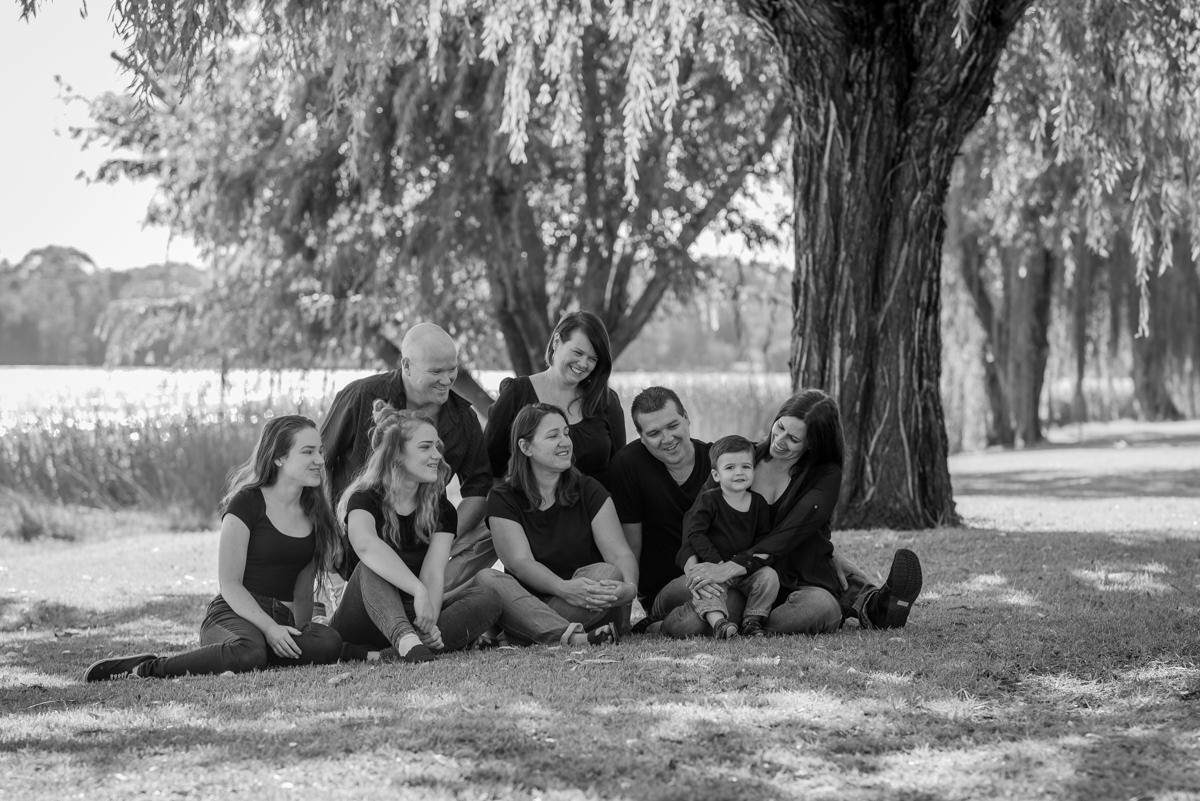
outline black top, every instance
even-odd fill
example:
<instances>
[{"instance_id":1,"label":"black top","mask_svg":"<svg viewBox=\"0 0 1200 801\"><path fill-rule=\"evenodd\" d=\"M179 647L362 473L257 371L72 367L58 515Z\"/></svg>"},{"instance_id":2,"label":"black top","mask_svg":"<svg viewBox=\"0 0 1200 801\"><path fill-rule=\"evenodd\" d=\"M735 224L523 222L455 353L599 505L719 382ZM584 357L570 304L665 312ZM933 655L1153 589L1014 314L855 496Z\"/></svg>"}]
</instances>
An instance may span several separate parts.
<instances>
[{"instance_id":1,"label":"black top","mask_svg":"<svg viewBox=\"0 0 1200 801\"><path fill-rule=\"evenodd\" d=\"M691 442L695 451L695 463L691 473L681 486L673 479L666 466L652 455L640 440L633 441L620 450L611 462L603 481L612 494L618 516L623 524L642 523L642 545L639 560L639 594L650 602L664 586L682 573L674 560L682 544L683 519L710 476L709 443L692 438Z\"/></svg>"},{"instance_id":2,"label":"black top","mask_svg":"<svg viewBox=\"0 0 1200 801\"><path fill-rule=\"evenodd\" d=\"M753 546L770 531L771 509L763 497L757 492L749 491L750 505L745 512L732 508L724 497L721 489L717 487L702 492L684 518L683 527L685 538L677 557L677 564L682 569L690 556L695 555L700 562L717 563L731 561L743 566L750 572L762 566L764 562L753 557L754 552L762 552Z\"/></svg>"},{"instance_id":3,"label":"black top","mask_svg":"<svg viewBox=\"0 0 1200 801\"><path fill-rule=\"evenodd\" d=\"M802 586L817 586L825 588L836 597L842 593L833 561L833 546L831 540L831 519L839 497L842 473L840 466L832 463L809 466L793 479L777 500L771 505L771 531L753 547L756 552L769 554L779 575L781 587L786 593Z\"/></svg>"},{"instance_id":4,"label":"black top","mask_svg":"<svg viewBox=\"0 0 1200 801\"><path fill-rule=\"evenodd\" d=\"M617 394L609 388L606 407L601 415L584 418L568 427L573 446L574 465L585 475L597 477L606 469L612 456L624 445L626 436L623 411ZM492 473L498 478L506 475L510 456L510 441L512 424L518 412L526 405L540 401L528 376L506 379L502 382L498 398L489 411L485 435Z\"/></svg>"},{"instance_id":5,"label":"black top","mask_svg":"<svg viewBox=\"0 0 1200 801\"><path fill-rule=\"evenodd\" d=\"M357 491L350 496L347 509L347 518L353 510L364 510L374 518L377 535L398 555L413 574L419 576L430 544L417 539L414 525L415 513L398 516L398 536L395 541L384 534L384 497L379 489ZM455 533L457 526L457 514L452 504L443 495L439 500L439 519L433 530ZM356 565L359 560L356 554L353 561Z\"/></svg>"},{"instance_id":6,"label":"black top","mask_svg":"<svg viewBox=\"0 0 1200 801\"><path fill-rule=\"evenodd\" d=\"M524 494L505 483L494 488L488 498L488 517L514 521L523 527L533 558L563 579L570 579L576 570L587 565L604 561L595 541L592 529L592 521L610 496L597 480L581 475L580 498L570 507L556 504L545 510L531 510Z\"/></svg>"},{"instance_id":7,"label":"black top","mask_svg":"<svg viewBox=\"0 0 1200 801\"><path fill-rule=\"evenodd\" d=\"M304 537L289 536L278 530L267 516L265 499L260 488L248 488L240 491L231 499L223 515L234 515L250 529L242 584L249 593L292 602L296 580L300 572L312 561L315 551L315 536L312 531Z\"/></svg>"},{"instance_id":8,"label":"black top","mask_svg":"<svg viewBox=\"0 0 1200 801\"><path fill-rule=\"evenodd\" d=\"M372 408L374 400L383 399L398 409L406 409L406 395L400 370L396 370L353 381L337 393L322 422L321 435L333 503L337 503L342 493L366 463L370 449L370 430L373 425ZM452 391L438 413L435 427L443 444L443 457L460 481L462 497L485 497L492 483L482 431L478 418L467 400Z\"/></svg>"}]
</instances>

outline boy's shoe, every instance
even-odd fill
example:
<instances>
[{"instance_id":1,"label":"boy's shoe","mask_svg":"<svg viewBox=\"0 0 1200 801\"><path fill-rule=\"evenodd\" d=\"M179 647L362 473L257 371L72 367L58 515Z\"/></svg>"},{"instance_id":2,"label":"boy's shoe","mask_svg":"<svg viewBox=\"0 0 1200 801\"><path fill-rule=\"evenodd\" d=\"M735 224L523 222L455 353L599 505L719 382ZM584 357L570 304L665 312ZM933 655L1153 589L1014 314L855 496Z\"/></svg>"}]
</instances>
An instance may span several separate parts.
<instances>
[{"instance_id":1,"label":"boy's shoe","mask_svg":"<svg viewBox=\"0 0 1200 801\"><path fill-rule=\"evenodd\" d=\"M655 623L659 621L658 620L647 615L639 620L636 624L633 624L630 630L630 634L641 634L646 633L649 628Z\"/></svg>"},{"instance_id":2,"label":"boy's shoe","mask_svg":"<svg viewBox=\"0 0 1200 801\"><path fill-rule=\"evenodd\" d=\"M871 601L868 613L872 625L877 628L897 628L905 625L912 606L921 591L923 579L920 561L915 553L907 549L899 549L895 554L886 582Z\"/></svg>"},{"instance_id":3,"label":"boy's shoe","mask_svg":"<svg viewBox=\"0 0 1200 801\"><path fill-rule=\"evenodd\" d=\"M765 637L767 633L764 627L765 620L764 616L754 615L744 617L741 629L741 635L749 637Z\"/></svg>"},{"instance_id":4,"label":"boy's shoe","mask_svg":"<svg viewBox=\"0 0 1200 801\"><path fill-rule=\"evenodd\" d=\"M724 640L737 637L739 633L737 624L727 618L725 618L712 625L714 639Z\"/></svg>"},{"instance_id":5,"label":"boy's shoe","mask_svg":"<svg viewBox=\"0 0 1200 801\"><path fill-rule=\"evenodd\" d=\"M82 677L85 682L96 682L121 678L142 678L145 674L139 671L142 667L158 657L154 654L147 653L99 660L88 667L84 672Z\"/></svg>"},{"instance_id":6,"label":"boy's shoe","mask_svg":"<svg viewBox=\"0 0 1200 801\"><path fill-rule=\"evenodd\" d=\"M587 632L587 640L589 645L600 645L610 643L616 644L619 640L617 628L614 624L608 623Z\"/></svg>"}]
</instances>

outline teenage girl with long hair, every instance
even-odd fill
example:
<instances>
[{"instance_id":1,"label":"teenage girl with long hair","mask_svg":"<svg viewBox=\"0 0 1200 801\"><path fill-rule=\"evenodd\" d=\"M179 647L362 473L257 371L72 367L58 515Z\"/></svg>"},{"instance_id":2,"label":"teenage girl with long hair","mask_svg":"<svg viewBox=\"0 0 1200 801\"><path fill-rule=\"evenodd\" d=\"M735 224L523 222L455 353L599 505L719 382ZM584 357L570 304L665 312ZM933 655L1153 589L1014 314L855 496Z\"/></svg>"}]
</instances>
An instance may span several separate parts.
<instances>
[{"instance_id":1,"label":"teenage girl with long hair","mask_svg":"<svg viewBox=\"0 0 1200 801\"><path fill-rule=\"evenodd\" d=\"M229 489L221 504L222 515L218 562L219 593L210 603L200 631L201 648L169 658L146 653L100 660L89 667L83 676L87 682L124 677L162 677L249 671L268 667L337 662L342 650L341 638L329 627L311 622L315 575L331 567L339 545L339 532L324 490L324 459L316 423L301 415L283 415L265 423L250 459L231 475Z\"/></svg>"},{"instance_id":2,"label":"teenage girl with long hair","mask_svg":"<svg viewBox=\"0 0 1200 801\"><path fill-rule=\"evenodd\" d=\"M346 658L368 658L373 649L394 649L397 656L409 662L428 661L439 651L459 650L473 643L495 623L500 609L493 592L471 584L457 590L449 601L444 596L445 570L457 526L457 513L443 493L451 470L442 458L442 446L433 420L418 412L396 409L384 401L376 399L373 409L374 426L370 433L371 451L365 467L346 489L338 503L338 518L344 521L350 544L359 559L331 623L347 644Z\"/></svg>"}]
</instances>

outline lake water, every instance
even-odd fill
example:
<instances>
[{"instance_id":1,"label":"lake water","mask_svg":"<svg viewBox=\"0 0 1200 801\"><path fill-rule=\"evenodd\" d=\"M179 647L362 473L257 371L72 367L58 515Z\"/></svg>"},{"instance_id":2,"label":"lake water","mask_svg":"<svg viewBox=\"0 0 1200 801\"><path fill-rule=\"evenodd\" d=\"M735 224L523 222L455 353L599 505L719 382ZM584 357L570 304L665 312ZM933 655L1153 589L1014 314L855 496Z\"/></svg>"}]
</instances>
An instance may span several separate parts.
<instances>
[{"instance_id":1,"label":"lake water","mask_svg":"<svg viewBox=\"0 0 1200 801\"><path fill-rule=\"evenodd\" d=\"M333 370L231 370L223 384L218 370L175 370L159 368L81 368L41 366L0 367L0 430L51 420L83 426L94 420L165 418L191 413L235 410L247 404L266 404L279 411L296 411L319 419L329 398L346 383L378 371L367 369ZM790 391L790 378L784 373L703 373L633 372L613 374L611 382L626 408L640 389L657 383L675 389L689 408L696 436L712 436L735 431L753 434L766 410L773 409ZM507 371L479 371L475 378L494 396Z\"/></svg>"}]
</instances>

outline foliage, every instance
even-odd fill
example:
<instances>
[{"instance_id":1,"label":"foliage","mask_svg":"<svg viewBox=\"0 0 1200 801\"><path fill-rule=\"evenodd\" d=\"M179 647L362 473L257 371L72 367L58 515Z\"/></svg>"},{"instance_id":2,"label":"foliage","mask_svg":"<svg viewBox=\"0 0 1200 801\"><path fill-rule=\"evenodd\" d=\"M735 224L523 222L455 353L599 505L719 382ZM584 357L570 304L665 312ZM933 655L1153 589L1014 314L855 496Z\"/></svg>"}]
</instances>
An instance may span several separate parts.
<instances>
[{"instance_id":1,"label":"foliage","mask_svg":"<svg viewBox=\"0 0 1200 801\"><path fill-rule=\"evenodd\" d=\"M92 103L95 129L79 133L136 154L104 164L99 177L135 176L156 179L164 189L153 218L180 227L211 247L222 284L193 318L215 332L237 332L224 348L235 362L263 363L265 358L299 350L298 359L331 359L340 342L350 342L350 358L360 361L391 319L437 318L468 346L478 362L494 362L497 326L517 372L535 370L553 321L569 307L589 307L605 318L619 354L670 292L685 295L707 276L688 250L705 229L736 230L754 243L775 235L738 208L734 198L750 176L776 172L772 151L786 117L771 62L751 39L738 41L724 19L673 17L670 48L687 50L672 67L674 89L641 97L665 111L651 117L628 103L646 79L634 40L642 11L620 21L568 8L546 10L534 27L567 26L552 40L536 40L493 63L499 45L491 18L440 28L430 21L429 36L413 38L426 12L396 14L366 2L323 22L316 13L295 24L314 25L313 39L281 41L271 16L214 45L204 90L181 94L188 67L154 69L136 48L124 58L150 94L148 106L111 94ZM328 25L355 32L354 45L317 46ZM525 58L557 73L554 95ZM519 116L512 112L522 90L535 93ZM741 58L726 62L722 49L736 45ZM152 11L125 9L143 24ZM215 3L208 21L224 18Z\"/></svg>"}]
</instances>

